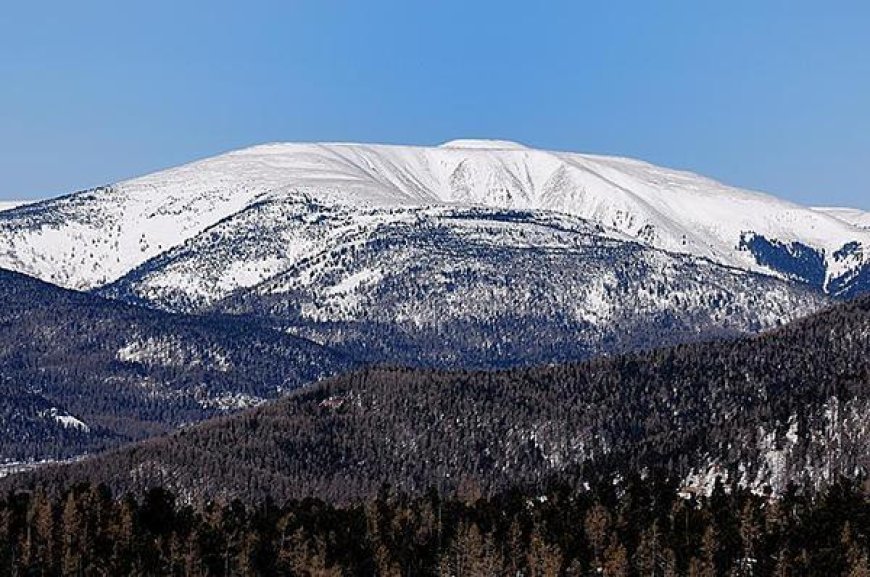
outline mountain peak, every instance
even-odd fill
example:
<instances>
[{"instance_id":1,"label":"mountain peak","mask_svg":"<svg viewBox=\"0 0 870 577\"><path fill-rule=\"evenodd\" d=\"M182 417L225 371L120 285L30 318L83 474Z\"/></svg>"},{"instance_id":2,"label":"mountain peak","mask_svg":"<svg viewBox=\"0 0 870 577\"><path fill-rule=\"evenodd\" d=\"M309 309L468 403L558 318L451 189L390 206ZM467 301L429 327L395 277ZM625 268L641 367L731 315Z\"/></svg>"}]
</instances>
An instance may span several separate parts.
<instances>
[{"instance_id":1,"label":"mountain peak","mask_svg":"<svg viewBox=\"0 0 870 577\"><path fill-rule=\"evenodd\" d=\"M187 242L219 222L237 215L240 223L265 201L284 202L287 212L304 203L314 203L325 212L351 210L355 219L370 209L422 208L440 205L538 211L584 219L657 249L704 258L735 268L809 282L818 288L843 293L845 284L857 290L870 280L870 228L856 227L854 215L816 211L758 193L737 189L697 175L621 158L539 150L506 140L460 139L435 147L338 143L274 143L236 151L76 195L42 202L31 209L0 212L0 265L70 288L91 289L115 282L140 265ZM304 223L292 228L283 212L273 224L287 223L289 244L295 248L310 228ZM256 284L273 274L272 267L262 263L245 282ZM275 259L300 256L276 246ZM240 273L227 270L228 282L234 286Z\"/></svg>"},{"instance_id":2,"label":"mountain peak","mask_svg":"<svg viewBox=\"0 0 870 577\"><path fill-rule=\"evenodd\" d=\"M439 148L464 149L482 149L505 150L524 150L528 147L514 141L502 140L478 139L455 139L441 144Z\"/></svg>"}]
</instances>

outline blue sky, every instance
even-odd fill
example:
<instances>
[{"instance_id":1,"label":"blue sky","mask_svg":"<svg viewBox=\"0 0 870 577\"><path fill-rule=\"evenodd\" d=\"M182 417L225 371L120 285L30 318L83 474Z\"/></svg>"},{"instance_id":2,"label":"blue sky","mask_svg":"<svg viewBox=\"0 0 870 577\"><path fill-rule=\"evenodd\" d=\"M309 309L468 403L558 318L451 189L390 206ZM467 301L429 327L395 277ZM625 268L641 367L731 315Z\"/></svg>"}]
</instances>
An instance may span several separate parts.
<instances>
[{"instance_id":1,"label":"blue sky","mask_svg":"<svg viewBox=\"0 0 870 577\"><path fill-rule=\"evenodd\" d=\"M151 1L147 2L14 0L6 3L0 16L0 198L40 198L117 180L259 142L327 140L431 144L461 137L506 138L537 147L624 155L697 171L737 185L764 190L804 203L870 207L870 3L863 1L556 1L548 2L394 1Z\"/></svg>"}]
</instances>

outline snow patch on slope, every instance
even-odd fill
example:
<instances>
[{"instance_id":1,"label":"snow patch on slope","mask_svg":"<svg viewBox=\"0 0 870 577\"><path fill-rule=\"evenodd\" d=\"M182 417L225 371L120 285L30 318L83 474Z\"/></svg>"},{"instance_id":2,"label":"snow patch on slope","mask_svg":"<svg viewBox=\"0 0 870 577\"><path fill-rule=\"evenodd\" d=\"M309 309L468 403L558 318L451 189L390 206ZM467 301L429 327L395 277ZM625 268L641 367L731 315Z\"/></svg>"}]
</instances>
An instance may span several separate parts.
<instances>
[{"instance_id":1,"label":"snow patch on slope","mask_svg":"<svg viewBox=\"0 0 870 577\"><path fill-rule=\"evenodd\" d=\"M78 429L84 432L90 432L90 427L85 423L79 419L71 415L65 413L56 408L52 408L38 413L41 418L52 419L66 428L73 428Z\"/></svg>"},{"instance_id":2,"label":"snow patch on slope","mask_svg":"<svg viewBox=\"0 0 870 577\"><path fill-rule=\"evenodd\" d=\"M133 340L118 350L115 356L119 361L147 365L171 367L185 367L203 365L224 372L231 370L232 363L223 352L215 348L203 351L199 350L195 347L176 338L165 338L149 337L142 340Z\"/></svg>"}]
</instances>

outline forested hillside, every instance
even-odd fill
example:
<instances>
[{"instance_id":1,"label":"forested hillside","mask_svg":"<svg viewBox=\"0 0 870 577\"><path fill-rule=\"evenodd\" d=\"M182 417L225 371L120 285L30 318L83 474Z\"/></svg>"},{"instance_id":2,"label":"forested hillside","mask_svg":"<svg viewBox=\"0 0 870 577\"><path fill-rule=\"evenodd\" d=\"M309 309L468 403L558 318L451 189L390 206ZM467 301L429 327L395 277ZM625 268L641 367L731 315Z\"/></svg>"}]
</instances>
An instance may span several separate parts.
<instances>
[{"instance_id":1,"label":"forested hillside","mask_svg":"<svg viewBox=\"0 0 870 577\"><path fill-rule=\"evenodd\" d=\"M611 477L658 468L693 490L706 490L718 474L758 491L784 492L789 482L821 488L841 474L858 478L870 468L870 298L863 298L756 338L683 346L578 364L494 372L445 372L389 368L369 369L326 381L273 404L119 450L74 465L46 468L6 480L6 486L23 487L41 484L57 488L79 481L104 482L116 491L138 491L161 485L190 498L224 496L256 501L270 495L280 499L313 495L338 502L372 496L385 481L417 495L433 485L448 494L491 494L518 483L535 486L555 476L580 486L591 477Z\"/></svg>"},{"instance_id":2,"label":"forested hillside","mask_svg":"<svg viewBox=\"0 0 870 577\"><path fill-rule=\"evenodd\" d=\"M812 497L790 491L777 501L718 483L709 497L678 498L675 486L657 479L632 476L618 487L607 481L580 492L558 484L534 492L519 489L482 499L446 499L434 491L413 498L384 488L369 502L338 508L317 499L279 503L264 501L249 507L239 501L189 504L163 489L114 498L105 487L79 486L53 498L43 493L23 493L0 500L0 575L125 575L242 577L280 575L314 577L352 576L559 577L706 577L729 576L774 577L867 577L870 528L870 500L865 490L844 480L834 483L824 492Z\"/></svg>"},{"instance_id":3,"label":"forested hillside","mask_svg":"<svg viewBox=\"0 0 870 577\"><path fill-rule=\"evenodd\" d=\"M833 302L810 286L718 265L707 259L655 250L588 221L555 214L514 210L439 208L369 212L354 225L346 225L347 214L309 205L291 216L311 220L333 233L323 247L271 279L194 310L244 315L328 345L362 361L441 369L498 369L585 360L593 357L761 332L815 312ZM157 259L104 290L104 294L134 302L173 308L189 301L185 293L169 289L164 276L215 274L241 254L263 250L262 237L281 239L270 231L251 234L248 227L233 227L226 223L210 232L207 243L190 243L167 259ZM257 223L272 222L287 226L287 203L263 203L246 219Z\"/></svg>"},{"instance_id":4,"label":"forested hillside","mask_svg":"<svg viewBox=\"0 0 870 577\"><path fill-rule=\"evenodd\" d=\"M308 341L272 331L236 318L175 316L111 301L94 296L62 289L16 273L0 270L0 423L0 462L53 458L64 458L160 433L234 409L249 407L350 366L344 357Z\"/></svg>"}]
</instances>

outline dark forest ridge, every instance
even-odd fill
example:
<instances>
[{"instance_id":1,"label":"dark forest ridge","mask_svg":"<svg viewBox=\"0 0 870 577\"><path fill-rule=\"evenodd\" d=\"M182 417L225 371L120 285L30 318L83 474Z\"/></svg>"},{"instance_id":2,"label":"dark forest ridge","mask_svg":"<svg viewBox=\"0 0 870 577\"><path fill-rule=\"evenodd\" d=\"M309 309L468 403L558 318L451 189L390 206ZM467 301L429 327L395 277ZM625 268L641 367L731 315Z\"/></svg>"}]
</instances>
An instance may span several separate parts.
<instances>
[{"instance_id":1,"label":"dark forest ridge","mask_svg":"<svg viewBox=\"0 0 870 577\"><path fill-rule=\"evenodd\" d=\"M199 317L164 313L65 289L13 272L0 270L0 429L0 462L66 458L160 433L225 412L265 402L299 386L348 368L352 364L345 357L306 340L269 330L241 318Z\"/></svg>"},{"instance_id":2,"label":"dark forest ridge","mask_svg":"<svg viewBox=\"0 0 870 577\"><path fill-rule=\"evenodd\" d=\"M441 371L388 368L367 369L322 382L269 405L69 465L47 468L7 479L5 486L18 488L43 483L56 488L84 480L106 484L116 491L139 491L159 485L192 497L235 497L256 501L268 495L281 499L311 495L340 502L373 496L383 483L417 494L432 486L448 492L489 494L516 484L537 484L553 477L578 481L652 469L662 470L680 482L705 491L719 474L754 490L782 492L790 482L811 487L825 486L839 475L862 476L868 472L870 433L870 297L864 297L758 337L688 345L574 364L493 372Z\"/></svg>"}]
</instances>

